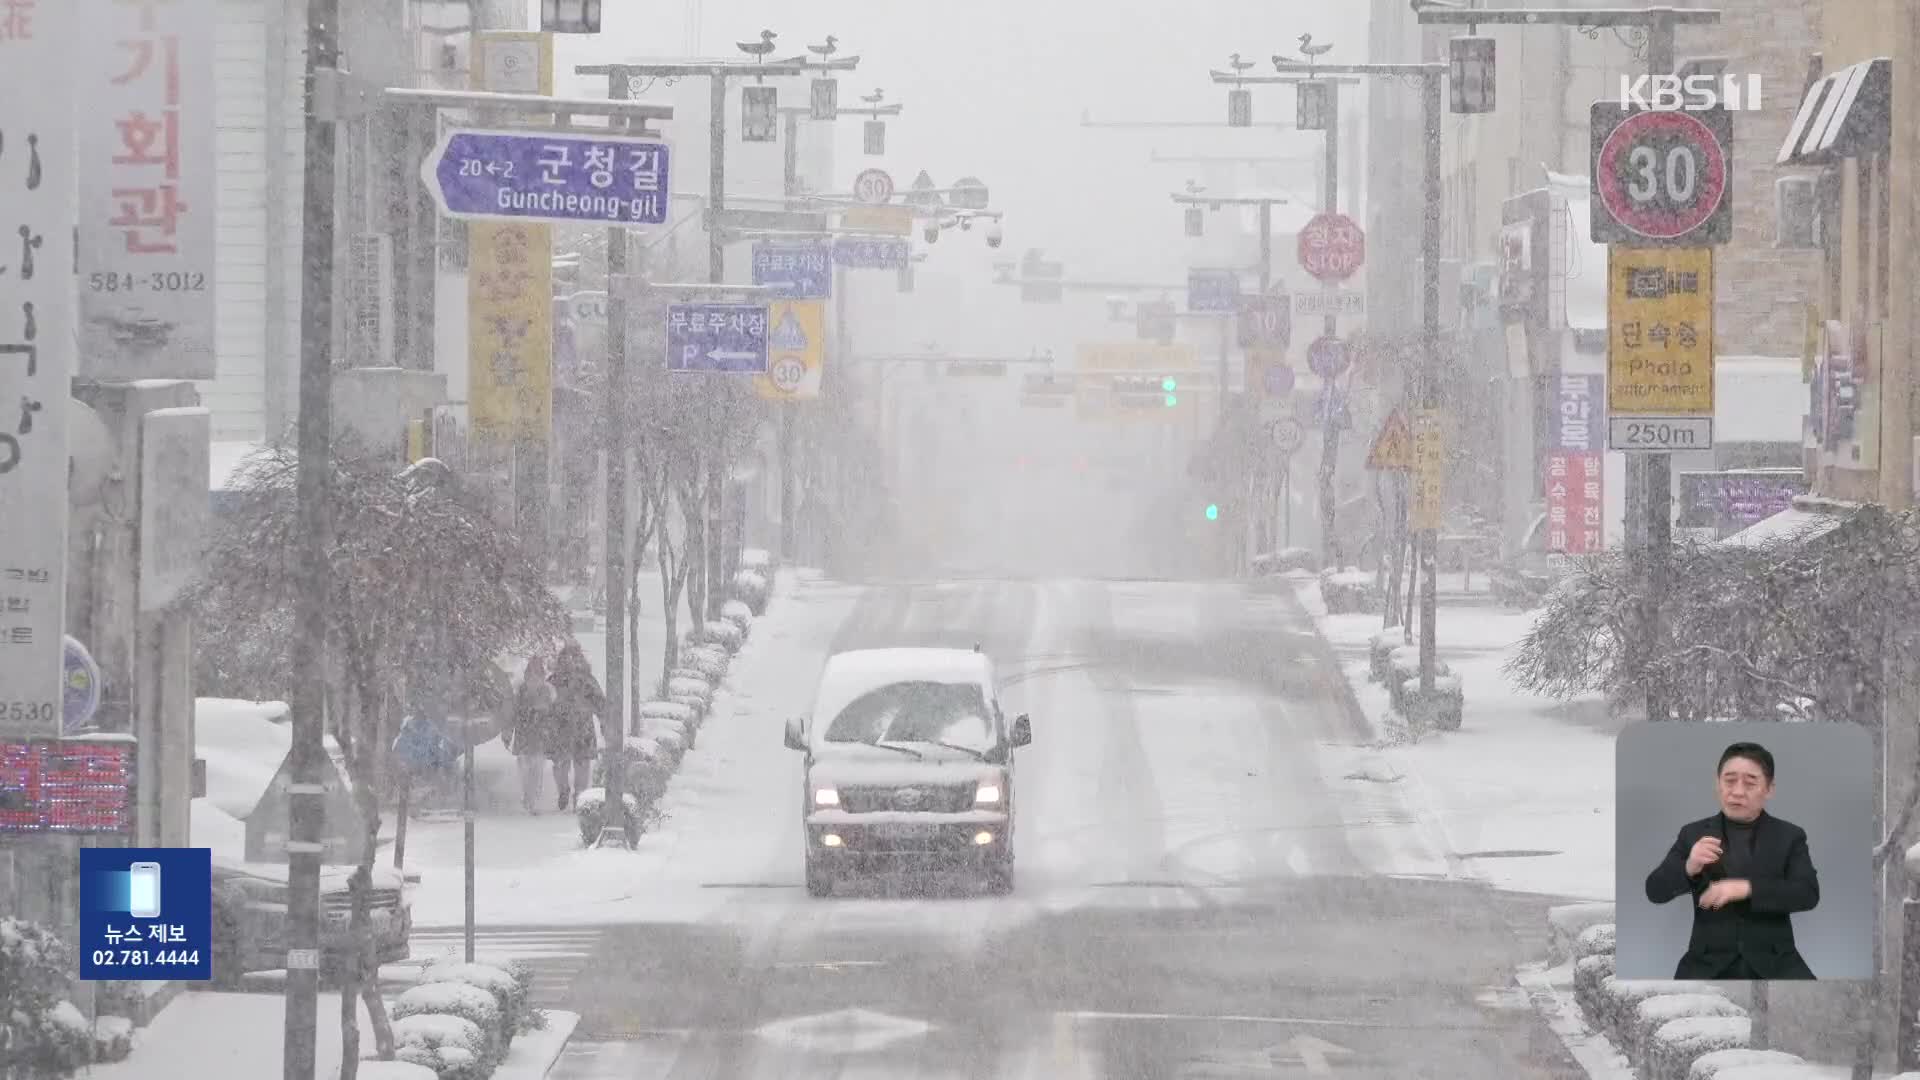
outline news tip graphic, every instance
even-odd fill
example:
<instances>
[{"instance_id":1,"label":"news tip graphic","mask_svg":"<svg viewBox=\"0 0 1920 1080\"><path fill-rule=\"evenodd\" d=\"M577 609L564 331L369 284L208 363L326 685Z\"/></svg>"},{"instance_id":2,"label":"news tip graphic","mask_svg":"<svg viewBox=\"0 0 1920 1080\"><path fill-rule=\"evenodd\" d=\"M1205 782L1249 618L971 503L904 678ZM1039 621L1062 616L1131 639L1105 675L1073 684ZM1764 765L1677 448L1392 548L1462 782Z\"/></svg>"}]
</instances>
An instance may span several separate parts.
<instances>
[{"instance_id":1,"label":"news tip graphic","mask_svg":"<svg viewBox=\"0 0 1920 1080\"><path fill-rule=\"evenodd\" d=\"M207 980L212 978L211 857L209 848L82 848L80 852L80 977L84 980Z\"/></svg>"}]
</instances>

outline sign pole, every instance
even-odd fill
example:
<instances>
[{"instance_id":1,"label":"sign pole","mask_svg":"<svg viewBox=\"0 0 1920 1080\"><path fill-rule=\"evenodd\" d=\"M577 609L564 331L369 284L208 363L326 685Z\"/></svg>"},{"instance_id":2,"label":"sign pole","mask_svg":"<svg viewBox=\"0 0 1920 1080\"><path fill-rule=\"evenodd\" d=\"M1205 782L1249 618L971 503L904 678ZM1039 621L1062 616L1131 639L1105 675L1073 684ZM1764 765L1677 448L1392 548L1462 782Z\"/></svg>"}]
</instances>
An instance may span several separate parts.
<instances>
[{"instance_id":1,"label":"sign pole","mask_svg":"<svg viewBox=\"0 0 1920 1080\"><path fill-rule=\"evenodd\" d=\"M1337 389L1335 377L1329 376L1324 379L1322 392L1327 402L1327 414L1324 420L1322 452L1318 473L1321 528L1321 544L1327 567L1338 572L1342 558L1336 532L1336 479L1339 445ZM1325 214L1338 214L1338 156L1339 96L1331 86L1327 98L1329 104L1325 134L1324 157ZM1329 338L1337 337L1337 318L1329 311L1324 320L1324 335ZM1327 288L1336 288L1337 284L1329 283Z\"/></svg>"},{"instance_id":2,"label":"sign pole","mask_svg":"<svg viewBox=\"0 0 1920 1080\"><path fill-rule=\"evenodd\" d=\"M1440 241L1439 222L1442 209L1441 170L1441 120L1442 74L1429 70L1422 79L1425 209L1422 232L1423 270L1423 323L1424 369L1420 380L1423 411L1436 418L1440 407L1439 278ZM1430 515L1422 524L1418 556L1420 580L1420 624L1418 640L1420 659L1420 686L1423 697L1434 689L1437 630L1436 542L1438 522ZM1442 493L1433 491L1430 497L1437 502Z\"/></svg>"},{"instance_id":3,"label":"sign pole","mask_svg":"<svg viewBox=\"0 0 1920 1080\"><path fill-rule=\"evenodd\" d=\"M596 847L630 848L624 811L624 747L626 720L626 604L632 577L625 556L629 513L627 469L629 414L627 361L627 296L618 283L642 276L629 274L627 232L614 225L607 230L608 299L607 372L603 403L607 460L604 558L606 586L605 654L604 658L606 715L602 717L605 739L602 828ZM622 74L609 74L609 98L627 100L630 83Z\"/></svg>"},{"instance_id":4,"label":"sign pole","mask_svg":"<svg viewBox=\"0 0 1920 1080\"><path fill-rule=\"evenodd\" d=\"M1646 455L1641 485L1644 500L1647 589L1644 599L1645 648L1659 651L1664 633L1659 601L1667 589L1670 566L1672 508L1671 475L1671 455L1665 451ZM1669 20L1655 18L1649 27L1647 51L1649 74L1657 77L1672 72L1674 65L1674 26ZM1646 710L1648 720L1666 720L1666 705L1654 689L1649 688Z\"/></svg>"}]
</instances>

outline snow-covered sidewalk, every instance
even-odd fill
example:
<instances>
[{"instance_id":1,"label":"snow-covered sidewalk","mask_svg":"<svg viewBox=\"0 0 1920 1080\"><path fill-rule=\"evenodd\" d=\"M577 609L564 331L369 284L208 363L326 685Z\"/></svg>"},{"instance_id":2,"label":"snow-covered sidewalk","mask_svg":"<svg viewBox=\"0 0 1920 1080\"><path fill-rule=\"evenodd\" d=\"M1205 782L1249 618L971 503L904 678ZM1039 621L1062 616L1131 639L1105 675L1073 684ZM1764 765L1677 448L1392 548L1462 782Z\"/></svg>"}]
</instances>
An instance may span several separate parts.
<instances>
[{"instance_id":1,"label":"snow-covered sidewalk","mask_svg":"<svg viewBox=\"0 0 1920 1080\"><path fill-rule=\"evenodd\" d=\"M1438 656L1461 678L1465 699L1464 721L1457 732L1424 732L1411 740L1390 708L1387 687L1369 679L1368 639L1383 627L1379 614L1328 615L1312 575L1294 575L1293 591L1331 647L1379 742L1375 755L1391 774L1385 777L1424 820L1453 873L1485 880L1502 889L1582 899L1611 900L1614 874L1614 737L1621 724L1608 716L1599 697L1564 701L1534 695L1513 686L1502 668L1538 614L1496 606L1484 592L1460 594L1457 575L1443 575L1436 636Z\"/></svg>"},{"instance_id":2,"label":"snow-covered sidewalk","mask_svg":"<svg viewBox=\"0 0 1920 1080\"><path fill-rule=\"evenodd\" d=\"M779 740L783 718L802 711L828 646L861 589L829 582L807 572L782 572L767 614L754 622L750 636L730 668L693 749L685 757L658 805L662 818L642 836L634 852L582 850L575 816L546 807L536 816L522 810L513 759L495 741L481 747L475 761L481 815L477 826L476 921L479 926L580 925L695 918L721 901L719 892L699 887L706 875L688 869L706 853L720 857L740 854L713 840L729 833L709 829L718 789L746 812L791 812L790 802L731 768L740 739ZM456 815L450 819L410 822L405 862L422 876L412 904L415 927L447 927L464 919L463 828ZM665 637L652 617L653 640L642 639L642 679L648 679ZM604 639L598 632L577 633L597 674L603 675ZM702 810L703 835L684 836L680 824Z\"/></svg>"}]
</instances>

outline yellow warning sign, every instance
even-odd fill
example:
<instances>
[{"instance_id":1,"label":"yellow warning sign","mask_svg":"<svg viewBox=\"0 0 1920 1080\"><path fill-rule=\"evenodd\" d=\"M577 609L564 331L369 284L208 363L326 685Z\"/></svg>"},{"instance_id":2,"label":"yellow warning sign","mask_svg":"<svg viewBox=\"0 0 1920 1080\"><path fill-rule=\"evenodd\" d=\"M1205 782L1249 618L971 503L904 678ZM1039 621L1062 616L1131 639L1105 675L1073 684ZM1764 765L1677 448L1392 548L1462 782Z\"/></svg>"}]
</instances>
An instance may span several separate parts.
<instances>
[{"instance_id":1,"label":"yellow warning sign","mask_svg":"<svg viewBox=\"0 0 1920 1080\"><path fill-rule=\"evenodd\" d=\"M1411 528L1418 531L1441 529L1445 513L1445 462L1442 414L1439 410L1421 409L1416 415L1413 438L1414 487L1411 511Z\"/></svg>"},{"instance_id":2,"label":"yellow warning sign","mask_svg":"<svg viewBox=\"0 0 1920 1080\"><path fill-rule=\"evenodd\" d=\"M1634 248L1609 246L1609 333L1607 386L1609 414L1669 417L1712 417L1714 413L1714 305L1713 248Z\"/></svg>"},{"instance_id":3,"label":"yellow warning sign","mask_svg":"<svg viewBox=\"0 0 1920 1080\"><path fill-rule=\"evenodd\" d=\"M1396 409L1384 421L1369 453L1365 467L1370 470L1399 471L1411 471L1414 467L1414 455L1413 436L1403 412Z\"/></svg>"},{"instance_id":4,"label":"yellow warning sign","mask_svg":"<svg viewBox=\"0 0 1920 1080\"><path fill-rule=\"evenodd\" d=\"M904 206L863 206L846 208L842 213L842 227L849 230L909 237L913 231L914 218L911 208Z\"/></svg>"},{"instance_id":5,"label":"yellow warning sign","mask_svg":"<svg viewBox=\"0 0 1920 1080\"><path fill-rule=\"evenodd\" d=\"M777 301L769 305L768 340L768 373L754 377L755 389L761 398L768 400L802 400L820 398L824 353L826 316L824 301Z\"/></svg>"}]
</instances>

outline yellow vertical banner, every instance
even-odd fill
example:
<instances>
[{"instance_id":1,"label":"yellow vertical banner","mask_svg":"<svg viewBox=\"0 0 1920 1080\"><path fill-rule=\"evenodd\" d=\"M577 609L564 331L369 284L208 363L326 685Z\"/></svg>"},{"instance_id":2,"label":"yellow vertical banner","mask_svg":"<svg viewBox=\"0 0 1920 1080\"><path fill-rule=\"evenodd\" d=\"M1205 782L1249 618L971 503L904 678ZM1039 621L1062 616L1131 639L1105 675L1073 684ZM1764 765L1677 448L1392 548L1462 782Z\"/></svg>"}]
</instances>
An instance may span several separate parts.
<instances>
[{"instance_id":1,"label":"yellow vertical banner","mask_svg":"<svg viewBox=\"0 0 1920 1080\"><path fill-rule=\"evenodd\" d=\"M1411 511L1411 528L1417 531L1441 529L1445 511L1445 469L1443 415L1439 409L1421 409L1416 412L1413 436L1413 461L1414 487Z\"/></svg>"},{"instance_id":2,"label":"yellow vertical banner","mask_svg":"<svg viewBox=\"0 0 1920 1080\"><path fill-rule=\"evenodd\" d=\"M765 400L812 400L821 396L826 330L825 302L820 300L774 301L769 306L768 339L769 369L767 374L754 376L755 390Z\"/></svg>"},{"instance_id":3,"label":"yellow vertical banner","mask_svg":"<svg viewBox=\"0 0 1920 1080\"><path fill-rule=\"evenodd\" d=\"M548 441L552 428L553 328L552 244L550 227L542 223L468 222L468 401L470 433L475 440L497 445L518 440ZM553 42L550 33L492 32L483 34L471 67L476 90L549 95L553 94Z\"/></svg>"}]
</instances>

